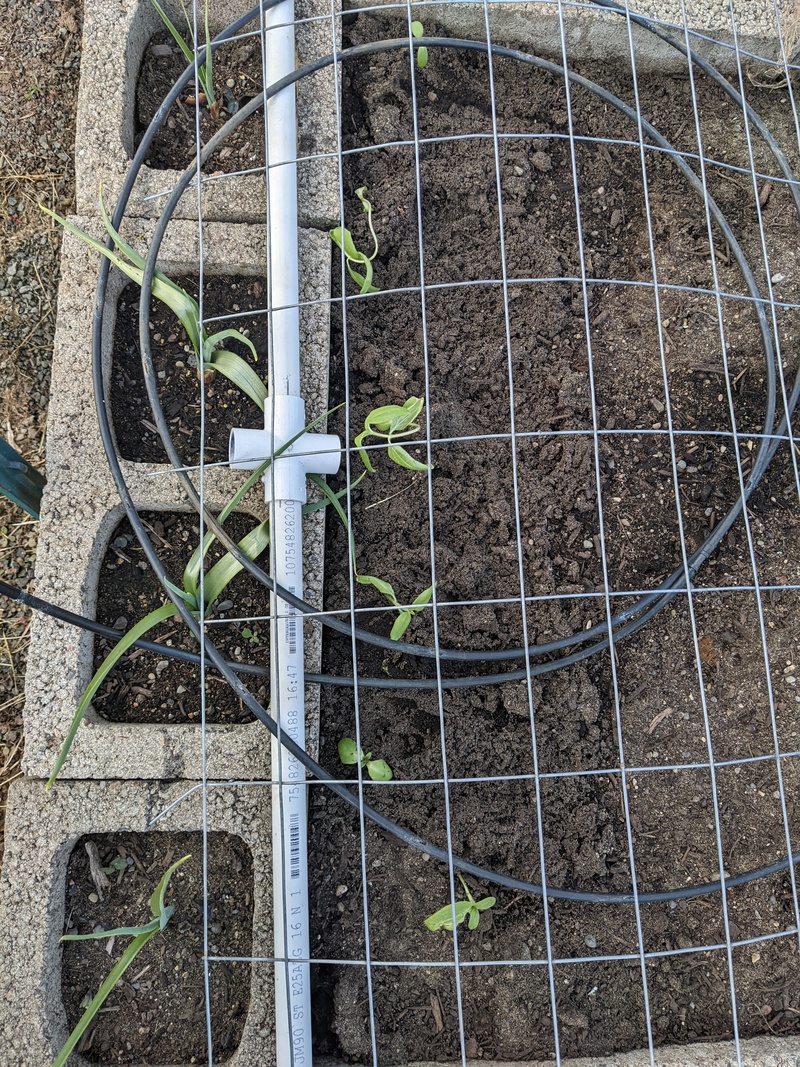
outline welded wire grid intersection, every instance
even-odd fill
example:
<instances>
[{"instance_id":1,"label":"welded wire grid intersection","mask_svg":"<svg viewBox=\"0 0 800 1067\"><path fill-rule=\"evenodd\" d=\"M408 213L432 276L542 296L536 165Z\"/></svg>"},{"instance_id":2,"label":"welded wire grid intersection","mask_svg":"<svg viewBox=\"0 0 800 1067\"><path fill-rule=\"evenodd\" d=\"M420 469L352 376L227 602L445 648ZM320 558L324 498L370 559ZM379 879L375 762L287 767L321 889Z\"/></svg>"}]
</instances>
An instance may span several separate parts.
<instances>
[{"instance_id":1,"label":"welded wire grid intersection","mask_svg":"<svg viewBox=\"0 0 800 1067\"><path fill-rule=\"evenodd\" d=\"M604 993L593 978L604 965L628 976L632 1008L641 1018L639 1047L648 1047L651 1063L665 1038L652 1007L654 966L664 958L712 967L722 973L721 993L729 1002L730 1038L738 1063L742 1058L742 1037L754 1033L752 1005L737 997L744 967L775 944L795 945L800 931L800 911L794 865L770 875L772 895L784 898L782 922L756 912L753 923L745 925L735 896L750 891L746 885L684 901L687 886L745 873L731 841L731 819L742 817L743 780L755 769L773 780L773 809L779 830L765 848L762 867L799 852L792 822L800 741L789 727L794 697L794 658L780 658L788 644L774 641L774 604L794 602L799 589L796 557L773 558L771 548L784 552L798 544L792 529L800 488L795 441L788 416L795 358L791 343L798 304L775 293L797 293L792 283L778 289L793 255L769 242L775 231L765 224L768 186L774 198L787 190L787 179L771 158L767 165L752 117L739 108L736 151L724 159L707 152L702 82L707 76L694 64L685 62L682 70L666 75L688 85L680 134L694 146L678 148L654 140L642 101L644 93L652 107L653 76L639 72L638 32L629 18L618 15L617 36L630 47L618 68L629 81L629 103L633 116L627 137L602 136L581 130L583 84L563 74L588 66L571 58L568 26L576 9L594 7L556 2L536 6L559 14L559 38L549 60L555 67L531 71L531 79L544 74L553 82L561 68L564 113L560 131L534 121L529 128L509 132L504 123L504 101L498 89L498 65L515 61L494 53L485 69L489 105L486 128L466 134L456 133L430 135L419 109L427 73L417 68L409 49L396 52L410 86L411 134L354 147L341 105L351 87L347 64L333 63L331 70L336 86L336 152L300 153L300 168L333 159L338 173L340 225L355 227L354 177L376 153L396 153L397 160L411 159L409 214L418 262L415 283L384 288L376 267L375 283L384 291L369 297L356 296L342 257L334 254L334 292L330 305L337 322L342 397L344 406L339 417L343 439L350 444L362 426L354 412L363 408L365 399L353 383L363 383L362 356L350 325L366 303L414 301L420 325L406 351L382 353L387 360L411 359L411 350L418 356L424 423L414 451L432 467L416 481L414 493L421 499L426 531L408 549L424 555L434 593L432 601L405 638L413 643L418 625L436 653L418 672L397 670L404 683L396 691L407 694L416 679L429 692L428 720L434 735L440 773L415 775L412 760L389 783L369 784L359 767L356 789L360 802L355 853L345 840L335 843L350 859L355 854L356 869L347 871L346 899L360 894L358 910L363 920L360 954L347 956L315 951L315 928L321 918L311 914L312 954L316 975L335 967L358 975L347 988L361 990L352 1007L365 1026L362 1050L368 1062L391 1062L397 1045L385 1043L388 1029L405 1031L400 1021L385 1017L385 975L415 969L434 975L448 972L449 1003L431 1009L434 1038L443 1026L456 1032L455 1052L462 1062L477 1055L474 987L509 969L535 968L546 973L546 1000L550 1009L535 1016L546 1034L520 1034L516 1055L523 1056L527 1047L546 1050L558 1060L582 1048L573 1031L596 1026ZM518 610L516 628L497 634L494 649L542 644L541 618L550 605L558 605L566 621L581 617L581 627L599 647L593 657L580 660L587 643L575 642L576 655L562 670L569 670L583 662L595 686L606 686L596 697L598 712L589 733L604 740L592 762L580 754L571 764L571 739L566 737L561 758L554 761L550 743L558 728L551 701L543 700L540 665L570 650L554 648L549 658L525 657L523 664L462 665L459 674L476 675L514 670L514 684L522 686L522 710L512 728L521 749L500 773L488 765L483 773L474 773L479 761L465 759L454 745L460 734L449 721L455 670L441 652L452 647L447 621L495 611L505 620ZM458 811L471 791L481 804L496 788L520 788L532 805L528 863L503 873L539 885L547 903L530 912L531 942L511 954L502 952L509 944L498 936L499 956L482 957L482 928L472 934L458 925L451 934L426 933L421 919L447 901L463 899L455 859L462 854L464 830ZM512 507L507 524L516 588L495 588L492 595L450 598L437 523L440 514L438 472L446 452L483 450L491 457L503 456L509 463ZM626 570L626 556L618 557L619 540L628 537L620 504L609 491L608 442L618 451L650 449L661 470L659 486L667 486L668 506L652 512L670 525L649 531L655 548L663 537L676 547L674 566L691 580L672 583L657 635L648 645L647 628L631 638L640 656L652 655L653 670L639 669L636 691L664 688L664 711L649 724L646 736L633 739L628 710L636 704L624 642L624 623L634 617L635 601L651 596L667 573L636 567ZM485 336L476 339L477 347L500 340L506 379L497 384L508 402L507 421L494 432L480 432L478 421L466 419L476 431L458 435L440 414L443 400L431 338L430 317L439 313L448 292L490 290L500 294L500 315L484 324ZM590 587L562 589L554 578L550 589L538 587L531 570L530 534L521 503L527 481L543 474L530 458L532 444L543 457L545 444L556 441L568 447L590 442L590 476L588 492L595 532L581 547L586 568L595 576ZM410 798L424 790L435 796L438 827L407 825L409 832L431 838L446 851L448 864L439 871L440 897L417 899L420 930L404 930L394 944L408 943L408 952L387 957L381 948L392 942L382 930L408 917L402 906L395 915L379 892L381 870L373 865L375 842L364 807L365 801L380 809L384 798L405 791ZM524 289L568 291L571 312L582 327L572 346L587 395L587 420L576 426L539 425L525 413L530 392L517 351L521 343L517 306ZM577 270L538 274L511 268L507 242L512 231L504 210L509 197L507 148L524 143L535 153L555 142L564 146L567 162L563 192ZM468 263L462 275L444 276L430 250L441 222L438 203L426 185L430 153L466 138L491 161L491 184L480 191L495 211L498 236L492 275L471 276ZM619 890L607 867L600 873L575 852L575 867L549 852L554 830L547 810L563 785L578 782L617 797L618 838L614 843L615 863L627 871L629 903L600 903L604 895ZM640 169L642 216L637 218L645 280L610 252L598 270L592 232L598 193L582 179L590 152L604 152L611 171L616 160L635 158ZM653 423L627 426L624 413L610 410L606 373L614 351L600 325L619 312L618 293L629 293L637 316L648 312L642 323L653 345L641 358L651 371L654 390ZM701 195L691 201L692 225L708 244L705 260L711 284L691 283L697 266L682 264L689 280L676 280L674 265L685 251L663 248L661 173L652 178L657 157L670 157L693 169ZM723 507L707 496L701 514L710 534L736 500L750 499L722 540L726 553L738 553L738 564L712 572L694 566L698 549L697 501L686 492L686 470L692 466L692 451L711 449L727 463ZM706 319L716 336L715 369L706 371L708 379L690 378L692 391L704 380L718 386L720 423L714 427L686 424L685 380L693 352L690 329L669 320L677 297L703 304ZM731 676L741 684L744 673L758 678L763 731L719 743L717 719L721 712L718 683L726 668L724 651L737 641L748 641L747 670ZM731 317L740 313L758 320L774 349L777 414L772 427L758 422L736 388L741 377L754 375L758 353L740 358L738 337L731 338ZM742 241L756 281L757 292L730 288L731 241L723 236L708 187L713 183L716 194L730 180L738 182L736 196L748 201L749 229ZM360 589L345 557L341 565L347 569L346 602L321 603L317 618L335 618L385 634L388 613ZM349 640L352 677L352 723L356 744L368 751L376 745L370 733L376 678L367 675L356 635ZM697 841L683 842L678 851L660 853L672 863L656 880L646 855L654 839L666 834L678 808L685 803L707 824L697 829ZM796 157L800 134L792 81L793 66L784 47L780 11L775 6L774 19L783 81L775 84L787 120L782 145L791 163ZM736 9L728 10L731 63L730 81L746 101L754 95L753 57L740 46ZM749 482L758 457L773 440L779 443L780 480L772 479L754 511ZM411 19L426 18L426 3L380 5L366 10L382 16L390 9L403 25L400 35L411 38ZM475 897L496 893L498 916L514 906L526 907L527 897L470 879ZM695 908L692 939L680 944L668 937L669 914ZM503 5L483 4L483 40L491 46L511 43L498 40L494 13ZM674 675L684 674L683 690L673 677L661 674L677 635L685 644L685 658L674 664ZM709 623L716 611L729 618L734 603L743 622L733 636ZM338 59L342 15L333 8L323 19L331 25L331 52ZM683 22L671 31L690 48L699 48L703 40L690 32L686 11L682 9ZM203 182L197 186L199 223L201 318L203 284ZM361 513L354 494L346 494L346 511L357 541ZM573 993L587 974L580 1007L587 1022L574 1023L576 996L565 998L565 983ZM345 454L345 485L351 484L359 471L356 452L351 447ZM208 913L205 917L206 971L230 960L210 953ZM681 718L692 727L676 727L673 739L658 730L662 723L675 725ZM205 840L205 803L209 791L219 786L204 775L202 784ZM653 893L675 888L674 899L651 904ZM380 199L385 189L368 189L376 205L376 225L380 228ZM202 657L206 640L214 641L214 619L203 625ZM242 623L277 621L269 615L241 616ZM656 825L647 820L648 805L662 805ZM378 680L392 692L390 672L398 666L388 660L387 675ZM523 818L519 811L491 812L488 817ZM419 1017L412 1012L406 1017L408 1034L417 1028ZM314 839L314 815L308 844L315 855L322 845ZM609 917L624 912L625 936ZM394 846L394 856L402 863L409 845ZM431 45L431 67L446 51ZM458 196L466 204L476 190L461 188ZM237 787L266 788L270 783L240 782ZM203 720L205 724L205 663L202 659ZM312 809L313 795L327 785L311 779ZM402 524L404 501L402 496L394 512ZM577 900L562 900L562 889L573 890ZM213 1020L208 1009L209 1063ZM696 864L679 863L697 849ZM688 339L676 342L676 328L684 329ZM204 500L204 471L200 466L200 496ZM535 334L542 324L529 320L527 328ZM343 695L351 691L328 686L325 691ZM551 637L556 643L570 632L567 628ZM408 872L421 874L419 863L409 863ZM265 185L269 191L270 168L263 166ZM669 642L665 656L658 656L660 642ZM402 732L409 727L397 717L395 729ZM587 831L591 849L601 839ZM676 696L684 698L685 705L670 707ZM542 756L542 737L547 738L548 756ZM704 916L713 909L715 918L704 925ZM645 500L636 506L648 510L654 502ZM467 718L475 712L468 706L459 713ZM264 113L265 138L269 139L269 121ZM543 232L538 239L545 246L551 236ZM266 314L274 312L269 290ZM762 381L754 393L767 395ZM236 175L216 176L213 181L229 180ZM664 490L652 484L654 499ZM674 391L680 391L680 405L673 402ZM466 857L484 866L480 855ZM475 680L476 689L486 685L486 679ZM376 397L375 404L398 399ZM797 951L796 946L786 951L787 960ZM323 751L326 729L323 700ZM573 928L573 936L564 933L565 924ZM536 516L537 537L543 527ZM613 313L602 319L606 305ZM630 329L630 319L617 319ZM280 843L285 856L289 842ZM378 461L379 449L370 453Z\"/></svg>"}]
</instances>

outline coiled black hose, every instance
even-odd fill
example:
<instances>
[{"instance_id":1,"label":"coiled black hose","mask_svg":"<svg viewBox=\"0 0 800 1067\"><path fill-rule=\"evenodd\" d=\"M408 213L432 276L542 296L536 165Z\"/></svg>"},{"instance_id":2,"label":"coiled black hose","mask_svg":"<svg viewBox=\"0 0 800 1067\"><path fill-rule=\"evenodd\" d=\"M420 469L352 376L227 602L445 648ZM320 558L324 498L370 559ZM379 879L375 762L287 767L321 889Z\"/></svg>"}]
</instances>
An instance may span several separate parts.
<instances>
[{"instance_id":1,"label":"coiled black hose","mask_svg":"<svg viewBox=\"0 0 800 1067\"><path fill-rule=\"evenodd\" d=\"M474 876L519 891L561 899L602 903L660 902L691 898L764 878L800 861L800 854L736 877L697 886L655 893L608 893L564 890L512 878L448 854L376 812L344 784L336 782L287 735L241 683L179 598L171 598L210 661L248 708L313 775L324 780L328 788L401 841ZM592 640L594 644L557 659L500 675L449 679L443 684L472 685L513 680L557 669L593 655L642 626L687 586L687 576L681 567L658 587L606 624L547 645L502 651L468 652L423 648L407 643L392 642L329 616L318 616L323 625L371 644L421 657L466 662L500 662L549 656ZM753 299L764 348L767 396L762 439L743 493L701 547L689 559L689 580L694 576L737 519L778 448L800 395L800 372L795 379L786 414L775 429L777 371L772 337L756 282L733 232L716 204L709 198L709 210L731 249ZM303 613L316 613L316 609L282 588L243 555L200 501L168 432L155 385L147 325L150 289L161 240L177 203L197 172L197 161L185 171L156 226L142 284L140 325L143 367L154 417L169 457L195 507L226 549L259 581ZM217 149L231 131L275 93L328 65L386 50L414 47L458 48L514 59L567 78L591 91L636 122L637 113L600 86L549 61L519 51L478 42L435 38L374 42L315 60L273 85L234 115L201 153L200 164ZM109 264L102 260L94 312L93 373L100 430L109 463L129 519L155 572L163 578L165 572L133 505L115 451L110 428L101 365L101 338ZM764 124L729 83L701 58L640 16L630 18L681 51L717 82L743 109L776 158L800 214L800 194L788 163ZM191 65L163 102L139 147L117 203L113 223L119 228L137 175L155 132L196 69ZM707 195L693 170L647 122L641 125L654 142L669 153L696 193ZM210 47L217 46L279 0L267 0L218 36ZM624 15L626 10L606 0L598 0L599 5ZM431 680L407 683L410 687L429 688ZM400 682L380 679L387 687L400 688ZM359 679L358 684L367 685L376 680Z\"/></svg>"}]
</instances>

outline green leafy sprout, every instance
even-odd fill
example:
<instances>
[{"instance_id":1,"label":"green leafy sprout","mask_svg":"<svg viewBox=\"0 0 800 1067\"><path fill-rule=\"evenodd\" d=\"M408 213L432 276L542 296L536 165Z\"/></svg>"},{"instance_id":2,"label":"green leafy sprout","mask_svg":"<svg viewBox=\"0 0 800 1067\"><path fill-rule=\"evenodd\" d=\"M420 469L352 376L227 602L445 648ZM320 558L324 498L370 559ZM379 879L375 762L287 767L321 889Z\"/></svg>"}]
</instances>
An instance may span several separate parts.
<instances>
[{"instance_id":1,"label":"green leafy sprout","mask_svg":"<svg viewBox=\"0 0 800 1067\"><path fill-rule=\"evenodd\" d=\"M119 981L141 951L154 935L164 929L173 913L175 907L165 904L166 892L171 878L176 869L189 859L189 854L173 863L164 874L150 898L149 905L152 918L149 923L139 926L125 927L83 935L63 935L62 941L74 941L129 936L133 937L120 959L114 966L89 1004L53 1063L51 1067L63 1067L85 1031Z\"/></svg>"},{"instance_id":2,"label":"green leafy sprout","mask_svg":"<svg viewBox=\"0 0 800 1067\"><path fill-rule=\"evenodd\" d=\"M402 405L388 405L373 409L366 417L363 430L355 439L354 443L366 470L348 487L348 491L354 489L368 472L376 473L366 451L362 446L367 436L376 436L388 442L388 457L400 467L416 472L430 470L429 466L416 460L402 447L393 443L399 437L406 437L418 432L420 428L416 421L422 410L424 402L421 398L411 397ZM399 612L390 632L390 640L400 640L407 630L413 618L432 600L433 586L426 588L409 604L404 604L399 600L391 583L378 577L362 574L358 571L355 543L347 516L339 498L319 476L311 474L311 478L334 509L348 534L352 567L357 583L372 586Z\"/></svg>"},{"instance_id":3,"label":"green leafy sprout","mask_svg":"<svg viewBox=\"0 0 800 1067\"><path fill-rule=\"evenodd\" d=\"M336 246L344 252L347 271L353 281L359 286L361 295L381 291L372 284L373 272L373 262L379 252L379 244L372 221L373 209L371 203L366 197L366 186L355 190L355 194L361 203L364 212L367 216L369 229L373 239L373 250L370 256L357 248L350 230L343 227L336 227L328 231L331 239ZM363 269L363 274L358 272L357 267Z\"/></svg>"},{"instance_id":4,"label":"green leafy sprout","mask_svg":"<svg viewBox=\"0 0 800 1067\"><path fill-rule=\"evenodd\" d=\"M208 18L208 2L205 6L205 24L206 56L204 64L198 64L197 75L211 117L215 120L219 119L220 105L215 96L213 86L212 52ZM190 48L158 0L151 0L153 6L181 50L188 64L194 64L195 60L196 44L193 28L193 24L183 0L180 1L192 47Z\"/></svg>"},{"instance_id":5,"label":"green leafy sprout","mask_svg":"<svg viewBox=\"0 0 800 1067\"><path fill-rule=\"evenodd\" d=\"M250 398L263 411L268 389L249 364L238 355L218 346L225 340L233 339L247 347L257 361L258 356L252 341L238 330L226 329L210 335L200 323L200 311L198 303L183 289L161 272L157 270L153 277L151 292L155 298L170 308L185 329L197 359L198 376L203 372L207 378L219 372ZM41 204L41 209L66 229L104 256L136 284L143 285L145 259L124 240L112 224L103 201L101 187L99 197L99 206L104 225L114 244L115 250L110 249L78 227Z\"/></svg>"},{"instance_id":6,"label":"green leafy sprout","mask_svg":"<svg viewBox=\"0 0 800 1067\"><path fill-rule=\"evenodd\" d=\"M456 925L460 925L466 918L469 930L475 930L479 924L481 913L493 907L496 902L496 898L492 896L476 901L473 897L462 875L457 871L458 878L468 898L466 901L458 901L448 904L425 919L425 926L431 931L445 930L452 931L454 915Z\"/></svg>"},{"instance_id":7,"label":"green leafy sprout","mask_svg":"<svg viewBox=\"0 0 800 1067\"><path fill-rule=\"evenodd\" d=\"M403 448L395 443L396 439L407 437L419 433L420 427L417 421L422 411L424 404L423 398L409 397L403 405L387 405L373 409L367 416L364 423L364 429L355 439L354 443L368 472L375 473L367 452L361 447L368 436L379 437L387 442L389 458L398 465L411 471L426 471L430 469L428 465L416 460Z\"/></svg>"},{"instance_id":8,"label":"green leafy sprout","mask_svg":"<svg viewBox=\"0 0 800 1067\"><path fill-rule=\"evenodd\" d=\"M427 66L429 57L427 47L421 45L416 51L416 61L418 69L423 69ZM411 33L414 38L420 38L424 36L424 29L423 24L419 21L412 21L411 26Z\"/></svg>"},{"instance_id":9,"label":"green leafy sprout","mask_svg":"<svg viewBox=\"0 0 800 1067\"><path fill-rule=\"evenodd\" d=\"M346 737L338 742L338 752L341 763L348 766L360 764L372 781L388 781L392 779L393 775L392 769L387 762L381 759L372 759L372 752L366 753L360 749L352 738Z\"/></svg>"}]
</instances>

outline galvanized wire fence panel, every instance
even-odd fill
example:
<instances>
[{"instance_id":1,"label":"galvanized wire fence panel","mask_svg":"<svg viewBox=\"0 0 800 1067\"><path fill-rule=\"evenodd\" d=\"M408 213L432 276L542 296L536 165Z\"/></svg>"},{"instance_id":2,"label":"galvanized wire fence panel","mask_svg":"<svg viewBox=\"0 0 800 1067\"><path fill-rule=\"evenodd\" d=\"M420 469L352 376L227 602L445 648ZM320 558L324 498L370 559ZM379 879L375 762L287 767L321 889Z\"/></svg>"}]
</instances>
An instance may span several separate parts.
<instances>
[{"instance_id":1,"label":"galvanized wire fence panel","mask_svg":"<svg viewBox=\"0 0 800 1067\"><path fill-rule=\"evenodd\" d=\"M309 958L274 953L278 968L311 963L317 1053L379 1065L420 1059L555 1058L645 1049L651 1063L664 1043L719 1039L741 1063L746 1037L796 1033L799 912L796 874L797 723L798 465L792 420L796 399L798 126L789 10L758 10L739 4L714 13L715 46L694 11L670 13L669 45L622 8L600 19L596 4L525 4L523 20L503 21L523 4L452 5L392 4L312 14L297 21L328 27L331 58L318 69L335 80L336 151L318 151L311 130L297 157L298 169L334 163L339 219L363 254L349 264L372 274L374 293L354 280L343 251L333 246L330 424L346 446L335 487L345 521L327 506L326 589L304 593L306 618L326 625L322 673L307 672L306 683L321 684L320 761L327 774L309 779ZM400 441L416 465L393 464L384 439L369 437L370 474L353 442L372 410L422 400L414 429ZM473 922L431 931L424 919L467 896L497 900ZM342 737L393 768L391 781L371 781L368 761L344 768L337 755ZM288 250L271 248L264 312L270 324L283 308L271 294ZM237 612L242 625L288 626L292 611ZM287 870L295 861L295 840L280 832L274 842ZM710 50L724 58L725 84L700 59ZM212 950L206 913L206 970L230 961ZM453 39L468 6L474 43ZM388 631L411 606L410 625L398 643ZM328 787L350 779L351 806ZM215 624L202 626L201 671ZM267 196L275 170L262 165Z\"/></svg>"}]
</instances>

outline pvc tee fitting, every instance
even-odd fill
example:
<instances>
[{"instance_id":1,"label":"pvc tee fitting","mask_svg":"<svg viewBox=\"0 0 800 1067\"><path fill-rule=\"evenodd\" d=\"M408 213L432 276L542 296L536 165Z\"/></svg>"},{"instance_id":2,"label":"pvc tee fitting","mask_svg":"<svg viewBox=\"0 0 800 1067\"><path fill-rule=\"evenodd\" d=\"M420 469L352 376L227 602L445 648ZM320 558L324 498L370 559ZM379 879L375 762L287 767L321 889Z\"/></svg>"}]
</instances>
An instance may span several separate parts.
<instances>
[{"instance_id":1,"label":"pvc tee fitting","mask_svg":"<svg viewBox=\"0 0 800 1067\"><path fill-rule=\"evenodd\" d=\"M304 400L297 396L279 395L267 398L264 411L265 429L232 429L229 441L229 457L231 469L254 470L270 457L274 460L264 473L265 497L267 502L274 500L290 500L305 503L307 499L306 479L308 474L331 475L338 471L341 459L341 444L337 435L304 433L290 445L287 444L301 432L306 424Z\"/></svg>"}]
</instances>

